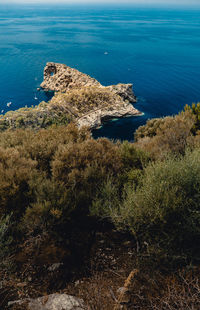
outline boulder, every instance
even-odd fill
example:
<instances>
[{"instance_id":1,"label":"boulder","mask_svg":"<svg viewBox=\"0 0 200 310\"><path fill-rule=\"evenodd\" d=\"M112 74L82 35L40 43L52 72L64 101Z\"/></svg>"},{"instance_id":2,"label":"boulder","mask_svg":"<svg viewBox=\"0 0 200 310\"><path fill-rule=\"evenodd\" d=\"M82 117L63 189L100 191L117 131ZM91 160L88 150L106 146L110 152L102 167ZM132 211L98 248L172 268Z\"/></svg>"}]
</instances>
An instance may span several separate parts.
<instances>
[{"instance_id":1,"label":"boulder","mask_svg":"<svg viewBox=\"0 0 200 310\"><path fill-rule=\"evenodd\" d=\"M83 300L79 299L73 296L65 294L55 294L57 293L45 296L34 299L29 299L18 301L16 301L8 303L8 306L19 305L21 305L26 304L28 310L82 310L87 309L84 307Z\"/></svg>"}]
</instances>

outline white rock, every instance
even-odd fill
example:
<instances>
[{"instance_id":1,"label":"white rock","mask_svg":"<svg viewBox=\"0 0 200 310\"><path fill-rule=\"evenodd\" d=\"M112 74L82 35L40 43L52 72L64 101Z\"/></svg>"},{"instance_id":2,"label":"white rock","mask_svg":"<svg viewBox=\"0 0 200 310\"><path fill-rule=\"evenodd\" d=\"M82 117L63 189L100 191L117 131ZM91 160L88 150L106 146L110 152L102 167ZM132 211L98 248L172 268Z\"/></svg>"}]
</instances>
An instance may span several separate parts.
<instances>
[{"instance_id":1,"label":"white rock","mask_svg":"<svg viewBox=\"0 0 200 310\"><path fill-rule=\"evenodd\" d=\"M122 294L126 292L128 290L124 287L121 287L117 289L117 293L120 294Z\"/></svg>"},{"instance_id":2,"label":"white rock","mask_svg":"<svg viewBox=\"0 0 200 310\"><path fill-rule=\"evenodd\" d=\"M48 270L49 271L57 271L55 270L59 269L60 266L64 264L62 263L55 263L49 267Z\"/></svg>"},{"instance_id":3,"label":"white rock","mask_svg":"<svg viewBox=\"0 0 200 310\"><path fill-rule=\"evenodd\" d=\"M77 298L66 294L53 294L47 296L35 299L30 301L28 306L30 310L83 310L84 308L83 304L83 300Z\"/></svg>"},{"instance_id":4,"label":"white rock","mask_svg":"<svg viewBox=\"0 0 200 310\"><path fill-rule=\"evenodd\" d=\"M13 306L11 305L18 304L23 305L23 303L28 302L28 309L31 310L85 310L86 308L84 307L83 300L70 295L64 294L53 294L45 296L34 299L13 301L8 303L8 306Z\"/></svg>"}]
</instances>

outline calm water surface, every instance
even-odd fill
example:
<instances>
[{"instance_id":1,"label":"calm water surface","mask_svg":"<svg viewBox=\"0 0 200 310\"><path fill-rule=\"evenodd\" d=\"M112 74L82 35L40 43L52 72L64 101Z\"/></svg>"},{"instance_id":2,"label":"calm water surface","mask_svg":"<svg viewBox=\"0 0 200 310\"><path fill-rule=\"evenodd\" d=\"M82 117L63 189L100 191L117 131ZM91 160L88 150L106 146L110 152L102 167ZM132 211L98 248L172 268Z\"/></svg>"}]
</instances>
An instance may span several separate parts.
<instances>
[{"instance_id":1,"label":"calm water surface","mask_svg":"<svg viewBox=\"0 0 200 310\"><path fill-rule=\"evenodd\" d=\"M48 61L64 63L94 77L104 85L119 83L133 83L134 91L139 100L134 106L144 113L143 117L133 117L108 123L99 130L94 132L94 137L103 136L132 140L134 130L149 118L174 114L183 109L184 105L200 100L200 9L148 9L137 7L104 7L62 6L58 7L54 6L31 5L27 6L21 5L0 5L0 110L6 111L24 106L29 106L37 104L42 100L49 100L45 93L37 93L36 90L42 80L43 68ZM5 104L12 102L10 108Z\"/></svg>"}]
</instances>

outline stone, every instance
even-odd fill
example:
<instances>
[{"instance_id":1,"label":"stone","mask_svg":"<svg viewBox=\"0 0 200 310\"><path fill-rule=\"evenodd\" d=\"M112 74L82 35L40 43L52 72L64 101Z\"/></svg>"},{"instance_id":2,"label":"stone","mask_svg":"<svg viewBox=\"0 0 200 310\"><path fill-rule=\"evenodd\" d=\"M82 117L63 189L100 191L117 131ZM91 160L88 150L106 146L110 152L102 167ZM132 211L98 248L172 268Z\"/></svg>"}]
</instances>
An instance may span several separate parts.
<instances>
[{"instance_id":1,"label":"stone","mask_svg":"<svg viewBox=\"0 0 200 310\"><path fill-rule=\"evenodd\" d=\"M105 109L100 109L96 111L92 111L88 113L77 119L77 123L80 128L84 126L91 128L89 129L94 129L99 128L102 124L103 123L114 118L119 118L133 116L141 115L141 113L130 104L119 104L113 106L110 110L109 107Z\"/></svg>"},{"instance_id":2,"label":"stone","mask_svg":"<svg viewBox=\"0 0 200 310\"><path fill-rule=\"evenodd\" d=\"M20 300L10 301L8 303L8 307L12 307L14 305L23 305L28 303L29 301L29 299L22 299L24 300Z\"/></svg>"},{"instance_id":3,"label":"stone","mask_svg":"<svg viewBox=\"0 0 200 310\"><path fill-rule=\"evenodd\" d=\"M107 86L106 88L111 90L114 93L118 95L125 101L132 103L136 102L136 96L134 95L132 87L133 87L133 84L122 84L120 83L116 85Z\"/></svg>"},{"instance_id":4,"label":"stone","mask_svg":"<svg viewBox=\"0 0 200 310\"><path fill-rule=\"evenodd\" d=\"M54 294L42 297L30 301L27 307L31 310L82 310L84 309L83 300L77 298L66 294Z\"/></svg>"},{"instance_id":5,"label":"stone","mask_svg":"<svg viewBox=\"0 0 200 310\"><path fill-rule=\"evenodd\" d=\"M28 284L25 282L21 282L17 284L17 288L18 287L22 288L26 286Z\"/></svg>"},{"instance_id":6,"label":"stone","mask_svg":"<svg viewBox=\"0 0 200 310\"><path fill-rule=\"evenodd\" d=\"M34 299L28 299L9 302L8 305L9 307L15 305L15 304L22 305L26 303L27 305L27 309L30 310L82 310L86 309L84 305L83 300L70 295L64 294L59 294L55 293L50 295L45 296Z\"/></svg>"},{"instance_id":7,"label":"stone","mask_svg":"<svg viewBox=\"0 0 200 310\"><path fill-rule=\"evenodd\" d=\"M101 85L96 79L92 78L88 75L80 72L77 70L63 64L48 62L45 67L44 70L44 79L42 83L41 84L41 88L45 90L46 91L54 91L59 92L57 91L65 92L74 88L86 87L93 86L101 86Z\"/></svg>"},{"instance_id":8,"label":"stone","mask_svg":"<svg viewBox=\"0 0 200 310\"><path fill-rule=\"evenodd\" d=\"M120 294L124 293L123 294L125 293L127 289L125 287L121 287L117 289L117 293Z\"/></svg>"},{"instance_id":9,"label":"stone","mask_svg":"<svg viewBox=\"0 0 200 310\"><path fill-rule=\"evenodd\" d=\"M61 265L62 267L63 263L54 263L54 264L48 267L48 271L55 271L59 269Z\"/></svg>"}]
</instances>

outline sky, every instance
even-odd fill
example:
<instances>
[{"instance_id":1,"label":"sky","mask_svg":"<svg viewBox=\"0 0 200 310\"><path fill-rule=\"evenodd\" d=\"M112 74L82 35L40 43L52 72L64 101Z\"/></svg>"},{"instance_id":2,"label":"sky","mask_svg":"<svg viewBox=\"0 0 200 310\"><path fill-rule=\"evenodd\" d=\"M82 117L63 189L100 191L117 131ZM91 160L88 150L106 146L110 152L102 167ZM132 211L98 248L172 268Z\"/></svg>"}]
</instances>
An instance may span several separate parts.
<instances>
[{"instance_id":1,"label":"sky","mask_svg":"<svg viewBox=\"0 0 200 310\"><path fill-rule=\"evenodd\" d=\"M153 5L157 4L162 5L173 5L171 4L180 5L191 5L200 5L200 0L55 0L6 0L0 0L1 3L9 4L10 3L56 3L71 3L69 4L76 3L90 3L94 4L107 3L121 4L122 3L136 4L149 5Z\"/></svg>"}]
</instances>

